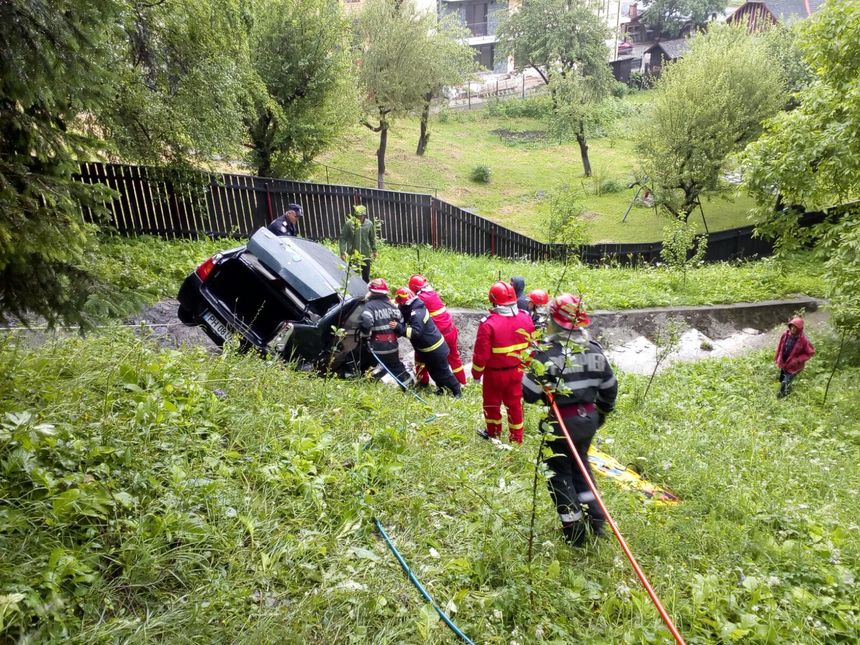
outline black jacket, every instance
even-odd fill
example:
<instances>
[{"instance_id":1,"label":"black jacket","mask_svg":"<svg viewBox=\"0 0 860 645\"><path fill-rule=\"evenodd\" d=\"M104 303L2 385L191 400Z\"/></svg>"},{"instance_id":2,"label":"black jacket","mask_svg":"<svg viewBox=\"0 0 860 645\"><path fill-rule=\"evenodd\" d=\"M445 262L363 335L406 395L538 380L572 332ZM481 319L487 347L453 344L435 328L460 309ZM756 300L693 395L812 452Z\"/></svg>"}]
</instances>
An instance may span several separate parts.
<instances>
[{"instance_id":1,"label":"black jacket","mask_svg":"<svg viewBox=\"0 0 860 645\"><path fill-rule=\"evenodd\" d=\"M543 368L533 365L523 376L523 395L526 402L533 403L546 399L543 386L548 385L559 407L582 403L593 403L605 415L613 410L617 396L617 382L609 362L598 343L589 340L586 334L579 329L570 333L566 331L547 336L541 344L541 348L531 353L531 362L543 364Z\"/></svg>"},{"instance_id":2,"label":"black jacket","mask_svg":"<svg viewBox=\"0 0 860 645\"><path fill-rule=\"evenodd\" d=\"M525 293L525 279L521 277L517 276L511 278L511 284L514 288L517 299L517 306L521 311L528 312L529 301Z\"/></svg>"},{"instance_id":3,"label":"black jacket","mask_svg":"<svg viewBox=\"0 0 860 645\"><path fill-rule=\"evenodd\" d=\"M269 231L279 236L297 236L297 230L296 226L288 221L283 214L272 221L267 227Z\"/></svg>"},{"instance_id":4,"label":"black jacket","mask_svg":"<svg viewBox=\"0 0 860 645\"><path fill-rule=\"evenodd\" d=\"M370 341L372 349L378 354L394 353L398 351L398 346L395 329L389 326L389 321L395 321L401 327L403 322L400 311L389 299L385 294L379 294L371 293L365 305L359 321L359 326L362 331L370 334Z\"/></svg>"},{"instance_id":5,"label":"black jacket","mask_svg":"<svg viewBox=\"0 0 860 645\"><path fill-rule=\"evenodd\" d=\"M447 356L449 350L442 335L439 331L422 301L416 297L409 303L399 306L404 322L397 326L397 334L407 337L416 351L425 353L436 352L443 352Z\"/></svg>"}]
</instances>

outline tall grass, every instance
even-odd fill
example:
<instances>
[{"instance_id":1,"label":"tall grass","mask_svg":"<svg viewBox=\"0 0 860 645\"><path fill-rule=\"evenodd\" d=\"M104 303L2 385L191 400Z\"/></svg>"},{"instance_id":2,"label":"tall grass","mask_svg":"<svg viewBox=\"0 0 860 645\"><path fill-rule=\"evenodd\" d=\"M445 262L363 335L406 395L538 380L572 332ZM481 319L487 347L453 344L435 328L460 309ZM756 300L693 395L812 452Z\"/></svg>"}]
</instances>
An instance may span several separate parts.
<instances>
[{"instance_id":1,"label":"tall grass","mask_svg":"<svg viewBox=\"0 0 860 645\"><path fill-rule=\"evenodd\" d=\"M560 262L509 261L487 256L473 257L446 251L434 251L428 247L401 247L383 246L373 268L374 275L385 277L393 288L404 285L412 273L422 272L430 279L450 306L482 308L486 306L488 287L501 276L504 280L519 274L526 279L527 290L540 287L551 292L568 291L584 294L588 308L621 309L658 306L712 304L773 299L802 294L824 296L820 267L810 256L800 255L784 263L771 258L754 262L709 264L688 269L686 285L678 273L663 267L589 267L574 262L567 268ZM121 285L145 294L152 301L167 297L175 297L182 280L198 264L215 252L238 245L242 241L162 241L148 236L134 239L105 238L100 255L92 260L97 271L110 280L119 280Z\"/></svg>"},{"instance_id":2,"label":"tall grass","mask_svg":"<svg viewBox=\"0 0 860 645\"><path fill-rule=\"evenodd\" d=\"M574 551L561 544L549 496L539 491L534 576L529 577L526 556L538 408L529 408L524 448L499 452L473 435L480 422L480 392L470 385L463 400L431 399L430 408L448 415L425 425L431 409L377 382L325 382L253 356L161 349L123 329L109 329L94 336L52 341L37 348L5 335L0 346L0 640L97 642L114 641L348 643L449 642L450 636L424 605L374 532L370 518L379 517L430 593L476 642L666 642L668 635L611 539ZM675 366L656 377L646 408L636 404L646 379L621 374L619 408L599 434L603 449L681 495L681 505L653 507L610 481L599 481L608 505L669 610L690 642L856 642L860 637L857 507L860 405L853 385L860 374L860 355L855 347L833 383L827 409L818 406L837 344L830 338L816 338L819 350L787 399L777 401L769 353Z\"/></svg>"}]
</instances>

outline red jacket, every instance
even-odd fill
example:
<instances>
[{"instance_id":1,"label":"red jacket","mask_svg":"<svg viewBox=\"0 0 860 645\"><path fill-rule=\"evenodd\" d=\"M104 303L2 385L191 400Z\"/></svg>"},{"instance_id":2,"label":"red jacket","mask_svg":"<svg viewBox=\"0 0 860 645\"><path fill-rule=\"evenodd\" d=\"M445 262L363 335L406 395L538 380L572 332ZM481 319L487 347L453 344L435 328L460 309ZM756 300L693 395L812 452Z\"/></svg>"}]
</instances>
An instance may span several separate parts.
<instances>
[{"instance_id":1,"label":"red jacket","mask_svg":"<svg viewBox=\"0 0 860 645\"><path fill-rule=\"evenodd\" d=\"M526 312L520 311L516 316L506 316L493 312L483 319L478 328L472 361L472 375L475 380L480 379L485 369L503 369L518 368L522 366L521 353L529 347L530 335L534 328L531 318Z\"/></svg>"},{"instance_id":2,"label":"red jacket","mask_svg":"<svg viewBox=\"0 0 860 645\"><path fill-rule=\"evenodd\" d=\"M777 366L790 374L795 374L800 372L804 367L805 362L815 355L815 350L812 344L803 333L804 322L801 318L797 317L791 320L789 324L794 325L800 330L796 341L785 361L782 360L782 351L787 338L791 334L790 330L785 331L781 337L778 344L775 355L775 361Z\"/></svg>"},{"instance_id":3,"label":"red jacket","mask_svg":"<svg viewBox=\"0 0 860 645\"><path fill-rule=\"evenodd\" d=\"M453 325L453 320L444 303L441 299L437 292L431 289L422 289L416 294L424 304L437 327L443 335L447 333Z\"/></svg>"}]
</instances>

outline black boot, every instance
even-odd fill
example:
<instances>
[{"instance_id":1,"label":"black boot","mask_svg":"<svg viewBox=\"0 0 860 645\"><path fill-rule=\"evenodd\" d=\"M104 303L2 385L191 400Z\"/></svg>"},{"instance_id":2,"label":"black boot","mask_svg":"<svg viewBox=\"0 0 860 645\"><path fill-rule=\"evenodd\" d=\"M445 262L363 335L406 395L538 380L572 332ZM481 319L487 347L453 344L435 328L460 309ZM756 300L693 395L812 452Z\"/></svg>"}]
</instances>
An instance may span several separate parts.
<instances>
[{"instance_id":1,"label":"black boot","mask_svg":"<svg viewBox=\"0 0 860 645\"><path fill-rule=\"evenodd\" d=\"M581 521L577 521L570 524L562 525L563 539L572 546L577 547L581 546L585 543L586 537L586 532L584 523Z\"/></svg>"}]
</instances>

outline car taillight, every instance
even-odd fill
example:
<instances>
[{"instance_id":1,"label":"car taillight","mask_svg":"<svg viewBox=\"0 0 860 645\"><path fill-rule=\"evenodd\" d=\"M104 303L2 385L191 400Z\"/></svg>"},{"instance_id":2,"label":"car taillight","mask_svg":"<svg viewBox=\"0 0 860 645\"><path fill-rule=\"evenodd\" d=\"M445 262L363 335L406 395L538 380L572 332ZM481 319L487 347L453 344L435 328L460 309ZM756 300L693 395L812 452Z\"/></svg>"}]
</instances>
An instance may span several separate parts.
<instances>
[{"instance_id":1,"label":"car taillight","mask_svg":"<svg viewBox=\"0 0 860 645\"><path fill-rule=\"evenodd\" d=\"M215 266L215 265L220 258L220 254L211 257L198 266L195 272L200 279L205 282Z\"/></svg>"}]
</instances>

